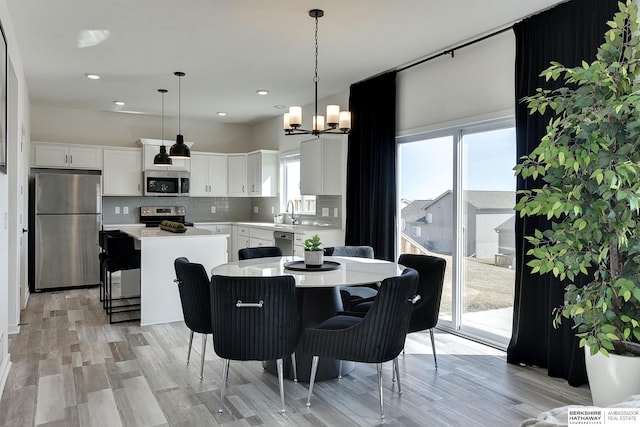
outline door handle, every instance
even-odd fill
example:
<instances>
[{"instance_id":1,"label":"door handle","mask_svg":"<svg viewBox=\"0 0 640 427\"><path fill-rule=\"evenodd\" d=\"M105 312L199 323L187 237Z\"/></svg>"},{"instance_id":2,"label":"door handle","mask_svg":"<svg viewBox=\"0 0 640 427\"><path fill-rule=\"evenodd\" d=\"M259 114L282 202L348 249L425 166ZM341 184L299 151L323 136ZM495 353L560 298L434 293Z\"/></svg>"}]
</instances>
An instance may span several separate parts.
<instances>
[{"instance_id":1,"label":"door handle","mask_svg":"<svg viewBox=\"0 0 640 427\"><path fill-rule=\"evenodd\" d=\"M27 233L28 231L28 229L24 229L23 227L22 231L23 233Z\"/></svg>"}]
</instances>

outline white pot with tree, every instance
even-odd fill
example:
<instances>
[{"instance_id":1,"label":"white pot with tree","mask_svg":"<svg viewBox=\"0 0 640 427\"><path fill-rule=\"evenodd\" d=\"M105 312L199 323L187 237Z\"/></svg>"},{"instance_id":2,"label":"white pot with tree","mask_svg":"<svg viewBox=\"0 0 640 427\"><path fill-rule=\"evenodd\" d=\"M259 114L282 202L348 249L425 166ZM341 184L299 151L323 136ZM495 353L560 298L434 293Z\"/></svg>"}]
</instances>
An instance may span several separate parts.
<instances>
[{"instance_id":1,"label":"white pot with tree","mask_svg":"<svg viewBox=\"0 0 640 427\"><path fill-rule=\"evenodd\" d=\"M541 75L548 79L562 79L567 85L554 91L538 89L536 94L525 99L531 114L552 110L554 114L539 145L514 168L518 176L543 181L541 189L520 190L516 210L522 216L544 215L552 222L551 227L525 237L530 245L527 255L533 257L527 264L534 274L552 274L565 283L564 304L554 310L554 324L571 318L587 359L587 369L594 406L608 406L640 392L640 256L640 82L640 60L637 5L628 1L620 4L620 10L611 21L595 61L572 68L553 62ZM582 275L589 278L584 286L576 286L577 277ZM601 360L607 364L593 371L594 365ZM617 367L612 365L620 358L624 365Z\"/></svg>"}]
</instances>

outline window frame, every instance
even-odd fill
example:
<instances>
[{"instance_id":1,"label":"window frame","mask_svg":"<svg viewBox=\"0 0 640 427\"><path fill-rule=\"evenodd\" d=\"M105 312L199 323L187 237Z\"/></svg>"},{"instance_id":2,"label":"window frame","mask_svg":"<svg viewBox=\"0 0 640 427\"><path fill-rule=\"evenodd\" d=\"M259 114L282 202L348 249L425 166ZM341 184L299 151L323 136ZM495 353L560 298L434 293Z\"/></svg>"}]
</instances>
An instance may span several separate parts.
<instances>
[{"instance_id":1,"label":"window frame","mask_svg":"<svg viewBox=\"0 0 640 427\"><path fill-rule=\"evenodd\" d=\"M279 205L281 214L287 213L287 204L291 199L294 203L294 214L299 215L316 215L315 206L316 196L312 195L300 195L300 199L296 199L298 195L292 198L287 191L287 186L289 179L286 167L288 163L296 163L300 164L300 149L296 149L281 153L279 161L280 173L280 196ZM312 205L315 208L312 210L304 210L304 206ZM300 183L298 179L297 189L299 193Z\"/></svg>"}]
</instances>

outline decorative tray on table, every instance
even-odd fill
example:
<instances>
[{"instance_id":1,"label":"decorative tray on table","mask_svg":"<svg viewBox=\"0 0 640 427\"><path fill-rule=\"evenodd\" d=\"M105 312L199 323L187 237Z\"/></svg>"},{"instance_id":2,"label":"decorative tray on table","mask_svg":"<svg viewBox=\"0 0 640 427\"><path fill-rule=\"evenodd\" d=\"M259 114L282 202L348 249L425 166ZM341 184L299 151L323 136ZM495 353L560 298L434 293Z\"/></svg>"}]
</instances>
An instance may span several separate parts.
<instances>
[{"instance_id":1,"label":"decorative tray on table","mask_svg":"<svg viewBox=\"0 0 640 427\"><path fill-rule=\"evenodd\" d=\"M322 265L315 267L307 267L304 261L293 261L284 263L285 269L297 271L305 271L312 272L336 270L340 268L340 263L332 261L325 261Z\"/></svg>"}]
</instances>

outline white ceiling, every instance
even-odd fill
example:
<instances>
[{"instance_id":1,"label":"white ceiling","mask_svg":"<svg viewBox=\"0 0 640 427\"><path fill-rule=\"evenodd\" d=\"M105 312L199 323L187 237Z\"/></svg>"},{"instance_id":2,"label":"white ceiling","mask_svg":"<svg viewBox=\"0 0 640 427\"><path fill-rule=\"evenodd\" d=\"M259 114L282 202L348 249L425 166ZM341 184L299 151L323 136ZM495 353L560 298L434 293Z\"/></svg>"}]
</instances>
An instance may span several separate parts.
<instances>
[{"instance_id":1,"label":"white ceiling","mask_svg":"<svg viewBox=\"0 0 640 427\"><path fill-rule=\"evenodd\" d=\"M562 1L552 0L260 0L7 0L24 69L32 103L101 111L127 111L160 115L161 101L157 88L166 88L165 113L167 117L178 117L178 78L173 75L176 70L187 73L182 79L182 117L233 123L254 122L283 113L275 105L304 105L313 102L314 42L314 20L308 16L309 9L322 8L326 15L319 20L319 98L346 90L353 83L441 51L508 25L526 16ZM78 37L82 30L108 30L111 34L105 41L92 47L78 48ZM85 78L86 73L97 73L103 77L96 81ZM257 96L257 89L269 89L269 96ZM116 99L127 103L122 108L112 104ZM227 117L217 117L217 111L228 112Z\"/></svg>"}]
</instances>

